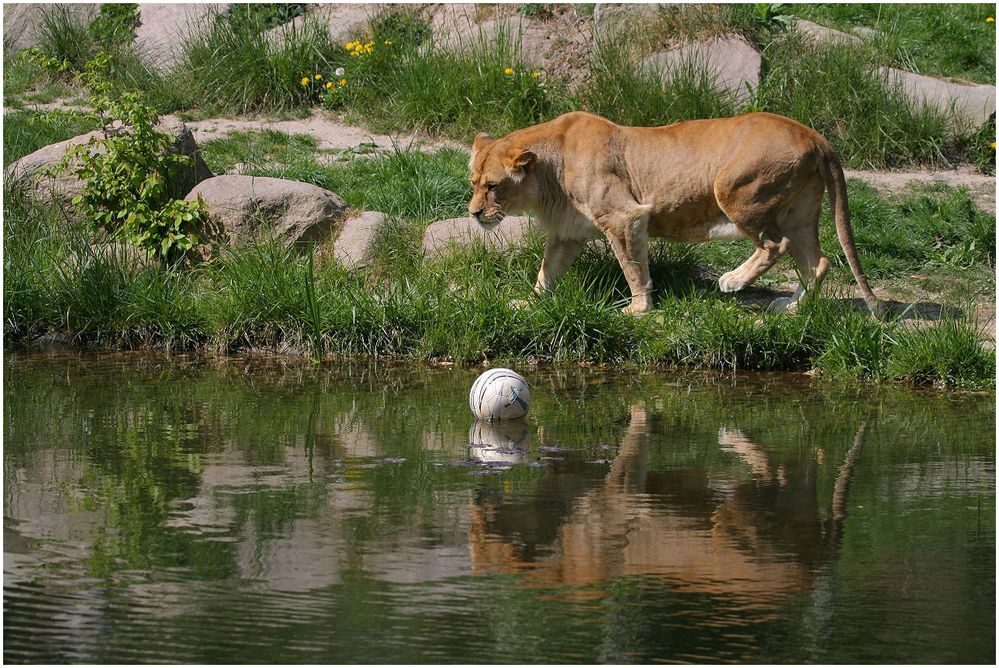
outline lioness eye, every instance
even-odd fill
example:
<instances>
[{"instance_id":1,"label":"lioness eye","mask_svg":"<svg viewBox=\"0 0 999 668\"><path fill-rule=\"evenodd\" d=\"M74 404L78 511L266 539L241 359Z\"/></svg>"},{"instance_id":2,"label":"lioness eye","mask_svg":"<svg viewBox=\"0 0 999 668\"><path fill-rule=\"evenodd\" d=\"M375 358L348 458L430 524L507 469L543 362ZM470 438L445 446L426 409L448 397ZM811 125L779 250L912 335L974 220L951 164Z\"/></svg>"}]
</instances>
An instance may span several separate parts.
<instances>
[{"instance_id":1,"label":"lioness eye","mask_svg":"<svg viewBox=\"0 0 999 668\"><path fill-rule=\"evenodd\" d=\"M491 191L496 189L496 188L498 184L496 183L487 183L486 185L487 189Z\"/></svg>"}]
</instances>

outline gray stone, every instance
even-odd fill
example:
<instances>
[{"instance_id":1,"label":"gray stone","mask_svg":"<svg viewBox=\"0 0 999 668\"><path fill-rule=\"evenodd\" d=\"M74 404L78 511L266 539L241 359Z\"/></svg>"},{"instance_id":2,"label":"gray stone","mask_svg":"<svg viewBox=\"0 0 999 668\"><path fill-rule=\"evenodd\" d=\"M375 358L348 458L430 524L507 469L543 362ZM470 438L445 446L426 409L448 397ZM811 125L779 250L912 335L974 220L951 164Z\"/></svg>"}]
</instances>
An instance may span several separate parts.
<instances>
[{"instance_id":1,"label":"gray stone","mask_svg":"<svg viewBox=\"0 0 999 668\"><path fill-rule=\"evenodd\" d=\"M375 243L387 219L384 213L378 212L363 212L344 221L343 226L335 242L333 252L334 259L348 270L354 270L369 266L373 263L375 256Z\"/></svg>"},{"instance_id":2,"label":"gray stone","mask_svg":"<svg viewBox=\"0 0 999 668\"><path fill-rule=\"evenodd\" d=\"M858 37L799 18L796 22L797 31L813 42L825 44L833 44L849 46L862 46L862 40Z\"/></svg>"},{"instance_id":3,"label":"gray stone","mask_svg":"<svg viewBox=\"0 0 999 668\"><path fill-rule=\"evenodd\" d=\"M284 179L238 175L223 175L202 181L184 198L189 201L201 197L213 222L221 226L213 241L235 241L263 238L270 234L286 244L301 242L318 242L328 238L337 222L343 218L347 205L337 194L311 184Z\"/></svg>"},{"instance_id":4,"label":"gray stone","mask_svg":"<svg viewBox=\"0 0 999 668\"><path fill-rule=\"evenodd\" d=\"M977 127L984 123L996 110L996 87L991 85L964 85L950 82L893 68L882 68L878 71L886 78L890 85L898 85L916 105L924 103L943 113L954 113L956 125L964 127Z\"/></svg>"},{"instance_id":5,"label":"gray stone","mask_svg":"<svg viewBox=\"0 0 999 668\"><path fill-rule=\"evenodd\" d=\"M6 178L29 186L34 197L40 201L47 202L55 198L68 200L81 192L85 184L68 170L55 175L44 174L46 169L53 167L61 161L70 147L88 143L93 138L104 138L103 130L96 130L40 149L20 159L6 169ZM177 198L182 196L201 181L212 176L190 131L185 124L169 116L156 125L159 130L174 136L173 152L193 157L193 162L174 173L172 182L167 183L167 191ZM93 154L103 153L103 146L97 144Z\"/></svg>"},{"instance_id":6,"label":"gray stone","mask_svg":"<svg viewBox=\"0 0 999 668\"><path fill-rule=\"evenodd\" d=\"M756 88L759 84L762 60L758 51L741 37L730 35L712 39L706 42L690 43L674 50L659 53L647 58L640 63L640 67L653 72L661 74L666 85L678 69L688 64L703 65L714 78L716 86L733 94L739 102L746 102L749 98L749 86Z\"/></svg>"},{"instance_id":7,"label":"gray stone","mask_svg":"<svg viewBox=\"0 0 999 668\"><path fill-rule=\"evenodd\" d=\"M487 230L471 217L442 220L429 225L423 236L422 247L425 254L431 258L438 258L448 253L450 249L466 247L474 243L483 243L486 247L498 250L509 250L522 246L525 242L532 225L529 217L519 216L508 216L494 228Z\"/></svg>"}]
</instances>

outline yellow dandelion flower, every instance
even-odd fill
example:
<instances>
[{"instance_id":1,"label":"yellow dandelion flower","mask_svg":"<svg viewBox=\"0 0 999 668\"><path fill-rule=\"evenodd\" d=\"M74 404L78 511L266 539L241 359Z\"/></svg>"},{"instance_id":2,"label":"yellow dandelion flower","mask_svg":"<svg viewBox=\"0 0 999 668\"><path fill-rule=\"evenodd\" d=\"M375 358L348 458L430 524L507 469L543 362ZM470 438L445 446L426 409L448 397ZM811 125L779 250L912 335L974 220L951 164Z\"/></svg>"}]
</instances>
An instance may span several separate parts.
<instances>
[{"instance_id":1,"label":"yellow dandelion flower","mask_svg":"<svg viewBox=\"0 0 999 668\"><path fill-rule=\"evenodd\" d=\"M322 75L317 73L317 74L314 75L314 79L317 80L317 81L322 79Z\"/></svg>"},{"instance_id":2,"label":"yellow dandelion flower","mask_svg":"<svg viewBox=\"0 0 999 668\"><path fill-rule=\"evenodd\" d=\"M306 86L308 85L310 81L309 77L303 77L300 81L301 86Z\"/></svg>"},{"instance_id":3,"label":"yellow dandelion flower","mask_svg":"<svg viewBox=\"0 0 999 668\"><path fill-rule=\"evenodd\" d=\"M342 79L339 81L339 85L341 86L345 86L347 85L347 81L346 79Z\"/></svg>"},{"instance_id":4,"label":"yellow dandelion flower","mask_svg":"<svg viewBox=\"0 0 999 668\"><path fill-rule=\"evenodd\" d=\"M996 148L996 142L992 142L991 145L991 147L994 151Z\"/></svg>"},{"instance_id":5,"label":"yellow dandelion flower","mask_svg":"<svg viewBox=\"0 0 999 668\"><path fill-rule=\"evenodd\" d=\"M331 81L329 81L325 84L325 88L328 89L332 88L334 85L335 84Z\"/></svg>"},{"instance_id":6,"label":"yellow dandelion flower","mask_svg":"<svg viewBox=\"0 0 999 668\"><path fill-rule=\"evenodd\" d=\"M507 75L512 75L513 73L513 69L509 67L508 67L504 69L504 74Z\"/></svg>"},{"instance_id":7,"label":"yellow dandelion flower","mask_svg":"<svg viewBox=\"0 0 999 668\"><path fill-rule=\"evenodd\" d=\"M390 40L386 40L382 43L386 46L388 46L392 45L392 41Z\"/></svg>"},{"instance_id":8,"label":"yellow dandelion flower","mask_svg":"<svg viewBox=\"0 0 999 668\"><path fill-rule=\"evenodd\" d=\"M990 23L994 23L995 21L994 17L990 16L985 19L985 21Z\"/></svg>"},{"instance_id":9,"label":"yellow dandelion flower","mask_svg":"<svg viewBox=\"0 0 999 668\"><path fill-rule=\"evenodd\" d=\"M534 78L538 78L541 76L541 72L537 71L533 71L532 73L532 77Z\"/></svg>"}]
</instances>

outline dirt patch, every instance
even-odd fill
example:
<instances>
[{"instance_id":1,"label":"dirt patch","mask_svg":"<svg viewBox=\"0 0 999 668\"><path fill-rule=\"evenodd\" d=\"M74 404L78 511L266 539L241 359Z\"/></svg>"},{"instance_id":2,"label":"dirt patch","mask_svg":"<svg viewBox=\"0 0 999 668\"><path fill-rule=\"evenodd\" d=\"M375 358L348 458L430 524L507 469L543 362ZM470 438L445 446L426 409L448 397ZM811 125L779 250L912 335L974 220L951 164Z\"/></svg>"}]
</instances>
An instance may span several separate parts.
<instances>
[{"instance_id":1,"label":"dirt patch","mask_svg":"<svg viewBox=\"0 0 999 668\"><path fill-rule=\"evenodd\" d=\"M980 174L967 167L962 167L954 170L936 171L931 170L882 172L878 171L844 170L846 177L862 180L885 194L897 194L906 192L912 183L923 185L945 185L953 188L966 187L969 191L978 207L995 215L996 209L996 177Z\"/></svg>"}]
</instances>

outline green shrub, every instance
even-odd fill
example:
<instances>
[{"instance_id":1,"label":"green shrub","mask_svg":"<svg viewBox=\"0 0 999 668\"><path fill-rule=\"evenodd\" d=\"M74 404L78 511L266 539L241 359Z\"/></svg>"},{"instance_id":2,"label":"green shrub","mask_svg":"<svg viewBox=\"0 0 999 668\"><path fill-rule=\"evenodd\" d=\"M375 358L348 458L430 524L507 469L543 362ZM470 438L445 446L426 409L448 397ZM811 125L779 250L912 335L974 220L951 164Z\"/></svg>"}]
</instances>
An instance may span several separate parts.
<instances>
[{"instance_id":1,"label":"green shrub","mask_svg":"<svg viewBox=\"0 0 999 668\"><path fill-rule=\"evenodd\" d=\"M173 262L197 243L197 231L202 223L203 207L200 201L190 202L172 198L167 186L171 176L181 165L189 163L191 158L170 151L175 138L154 128L160 118L155 110L144 104L138 93L122 91L108 79L110 57L100 52L86 67L80 79L90 94L90 99L105 136L71 148L56 169L71 169L84 184L82 192L73 199L73 204L97 227L137 245L165 261ZM120 123L125 130L115 130L114 125Z\"/></svg>"},{"instance_id":2,"label":"green shrub","mask_svg":"<svg viewBox=\"0 0 999 668\"><path fill-rule=\"evenodd\" d=\"M259 32L265 31L288 22L295 18L304 14L305 8L304 3L233 3L223 14L228 23L235 29L239 31L245 30Z\"/></svg>"},{"instance_id":3,"label":"green shrub","mask_svg":"<svg viewBox=\"0 0 999 668\"><path fill-rule=\"evenodd\" d=\"M89 26L89 33L98 48L106 52L119 50L131 47L136 35L136 30L141 23L137 3L102 3L98 13Z\"/></svg>"}]
</instances>

